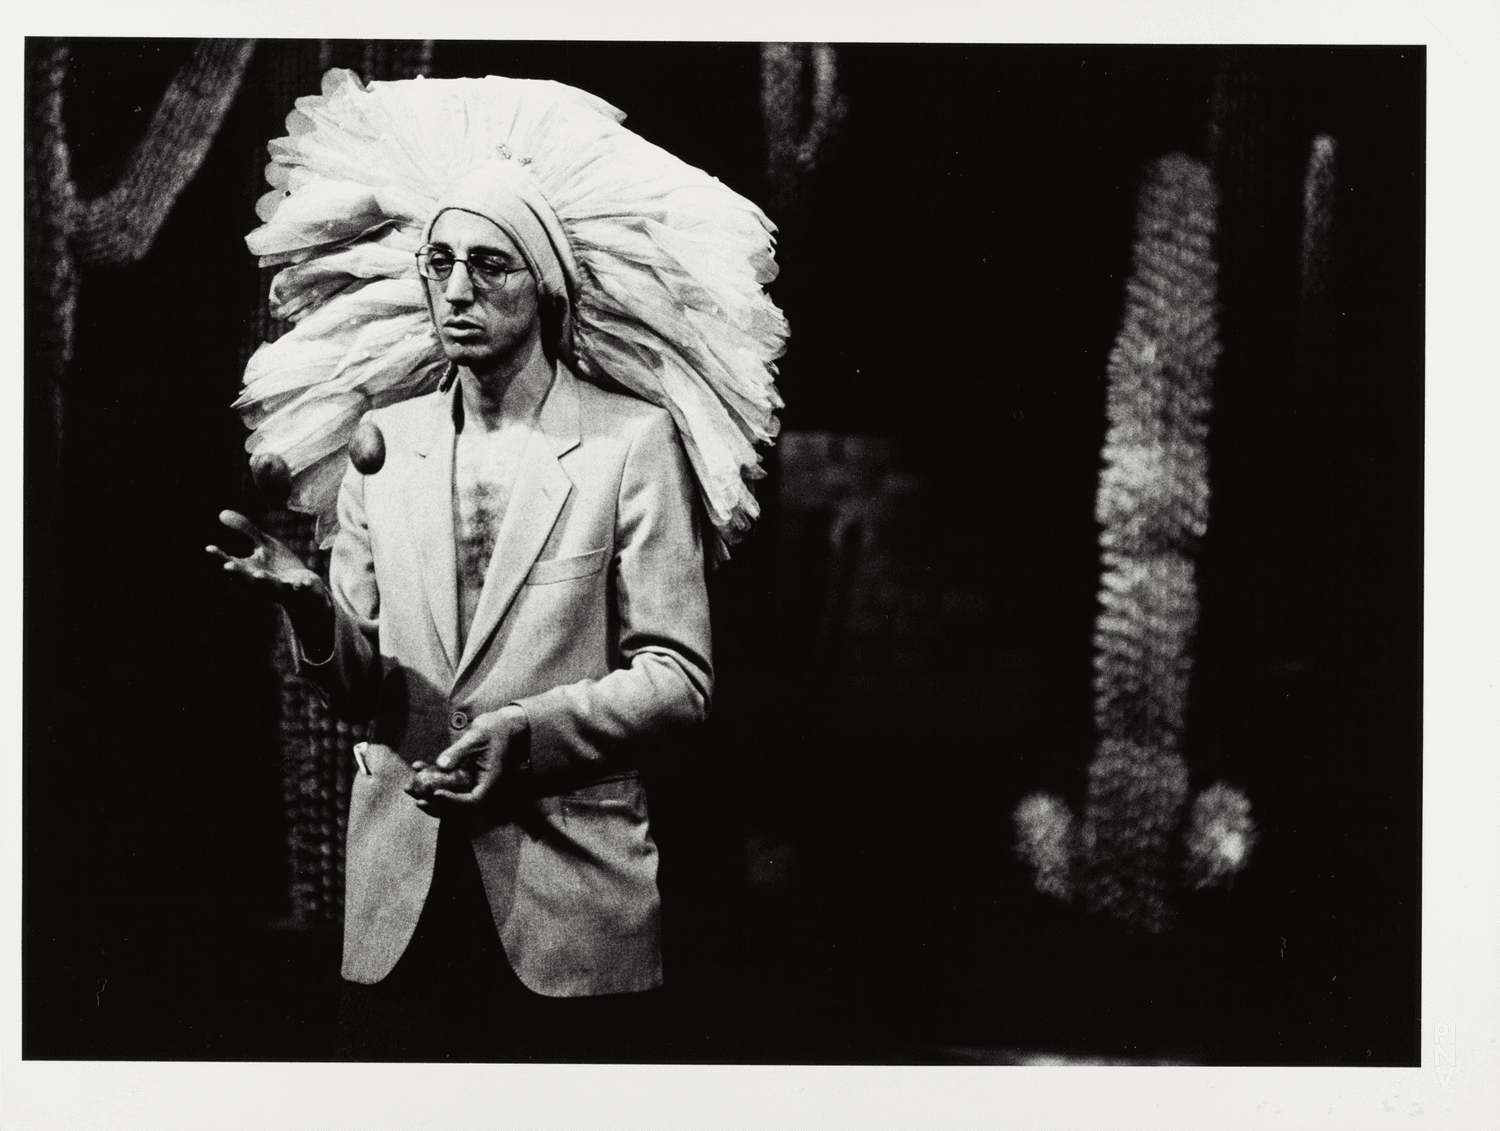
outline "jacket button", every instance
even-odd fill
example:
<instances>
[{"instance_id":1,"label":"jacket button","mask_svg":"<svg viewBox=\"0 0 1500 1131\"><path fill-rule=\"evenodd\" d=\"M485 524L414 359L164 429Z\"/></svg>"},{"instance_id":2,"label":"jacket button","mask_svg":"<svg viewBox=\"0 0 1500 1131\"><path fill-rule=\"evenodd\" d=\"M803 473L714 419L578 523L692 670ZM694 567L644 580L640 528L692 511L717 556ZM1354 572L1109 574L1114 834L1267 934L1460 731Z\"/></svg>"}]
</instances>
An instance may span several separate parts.
<instances>
[{"instance_id":1,"label":"jacket button","mask_svg":"<svg viewBox=\"0 0 1500 1131\"><path fill-rule=\"evenodd\" d=\"M457 730L461 730L467 727L470 721L469 716L462 710L453 712L450 722L452 729Z\"/></svg>"}]
</instances>

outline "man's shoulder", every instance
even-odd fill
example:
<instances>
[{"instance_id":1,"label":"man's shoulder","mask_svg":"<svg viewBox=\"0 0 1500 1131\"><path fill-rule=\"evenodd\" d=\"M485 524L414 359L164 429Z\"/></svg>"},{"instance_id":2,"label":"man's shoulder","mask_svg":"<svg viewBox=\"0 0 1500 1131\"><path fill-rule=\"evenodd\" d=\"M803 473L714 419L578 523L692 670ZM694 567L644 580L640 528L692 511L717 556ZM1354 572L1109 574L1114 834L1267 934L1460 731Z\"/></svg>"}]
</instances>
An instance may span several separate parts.
<instances>
[{"instance_id":1,"label":"man's shoulder","mask_svg":"<svg viewBox=\"0 0 1500 1131\"><path fill-rule=\"evenodd\" d=\"M581 377L577 382L579 390L580 427L587 434L616 436L622 439L630 439L652 429L672 431L671 416L666 410L627 392L611 390Z\"/></svg>"}]
</instances>

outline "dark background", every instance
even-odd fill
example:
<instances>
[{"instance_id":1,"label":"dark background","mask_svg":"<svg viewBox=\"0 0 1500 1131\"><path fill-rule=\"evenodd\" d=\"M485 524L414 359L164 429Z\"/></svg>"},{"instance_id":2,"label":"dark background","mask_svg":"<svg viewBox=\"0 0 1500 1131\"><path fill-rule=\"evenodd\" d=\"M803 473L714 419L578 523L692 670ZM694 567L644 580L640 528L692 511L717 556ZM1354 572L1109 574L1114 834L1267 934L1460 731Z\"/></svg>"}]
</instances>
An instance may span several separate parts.
<instances>
[{"instance_id":1,"label":"dark background","mask_svg":"<svg viewBox=\"0 0 1500 1131\"><path fill-rule=\"evenodd\" d=\"M765 485L766 516L751 543L713 577L718 705L711 725L650 770L661 847L673 1060L1008 1061L1034 1055L1265 1064L1417 1064L1420 926L1424 54L1421 49L852 46L838 48L839 84L849 113L781 222L781 279L771 289L793 326L781 371L789 433L853 437L797 449L794 435ZM84 273L59 477L29 443L25 556L24 1055L65 1058L297 1059L325 1056L337 990L337 931L289 930L270 612L231 593L202 551L228 504L256 510L231 409L261 279L242 236L253 226L265 145L290 107L272 104L273 71L308 46L276 40L258 47L243 90L152 250L133 267ZM1163 936L1134 935L1037 894L1013 855L1011 813L1027 791L1063 793L1076 806L1092 749L1090 649L1098 571L1094 516L1107 362L1128 277L1135 195L1146 163L1175 150L1208 160L1215 79L1229 65L1255 77L1254 181L1226 187L1222 265L1223 339L1211 438L1212 529L1199 562L1202 606L1188 751L1194 789L1222 777L1245 789L1264 836L1232 890L1179 899L1182 922ZM756 45L437 43L432 75L509 74L585 86L628 112L630 126L755 199L767 201ZM65 105L73 168L84 197L108 188L121 169L190 41L76 41ZM797 450L875 459L898 488L878 551L830 577L829 513L791 462ZM1325 304L1298 303L1302 176L1312 136L1338 139L1335 274Z\"/></svg>"}]
</instances>

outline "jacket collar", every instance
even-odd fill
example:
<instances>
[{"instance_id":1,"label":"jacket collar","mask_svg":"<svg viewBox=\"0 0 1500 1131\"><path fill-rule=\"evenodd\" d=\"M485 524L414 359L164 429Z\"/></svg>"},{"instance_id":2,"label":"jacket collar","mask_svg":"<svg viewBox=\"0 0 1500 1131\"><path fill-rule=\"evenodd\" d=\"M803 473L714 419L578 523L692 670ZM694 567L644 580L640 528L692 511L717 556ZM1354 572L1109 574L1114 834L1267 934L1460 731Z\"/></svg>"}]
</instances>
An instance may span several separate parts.
<instances>
[{"instance_id":1,"label":"jacket collar","mask_svg":"<svg viewBox=\"0 0 1500 1131\"><path fill-rule=\"evenodd\" d=\"M429 610L455 683L466 675L484 651L540 553L574 484L558 461L580 443L578 380L565 364L558 364L521 462L511 500L503 518L474 618L461 655L458 649L457 573L452 493L458 386L449 395L432 398L431 413L414 446L419 463L408 485L407 509L418 544Z\"/></svg>"}]
</instances>

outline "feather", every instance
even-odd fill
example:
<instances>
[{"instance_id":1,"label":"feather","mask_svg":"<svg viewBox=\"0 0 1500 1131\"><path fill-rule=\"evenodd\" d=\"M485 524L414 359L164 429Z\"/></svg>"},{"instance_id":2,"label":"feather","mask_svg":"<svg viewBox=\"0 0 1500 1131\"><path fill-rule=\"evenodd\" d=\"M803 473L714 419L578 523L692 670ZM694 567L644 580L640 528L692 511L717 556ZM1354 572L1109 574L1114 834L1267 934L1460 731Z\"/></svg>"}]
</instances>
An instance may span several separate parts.
<instances>
[{"instance_id":1,"label":"feather","mask_svg":"<svg viewBox=\"0 0 1500 1131\"><path fill-rule=\"evenodd\" d=\"M335 531L339 460L364 410L433 389L444 365L411 255L443 189L478 165L508 156L522 163L556 213L579 268L571 347L581 374L664 407L677 426L713 527L716 558L749 529L760 511L748 484L763 475L757 447L774 441L779 428L775 361L786 348L787 322L762 289L775 278L774 227L754 203L623 127L624 113L591 94L556 82L497 78L362 83L348 70L326 73L319 94L298 99L284 137L271 142L267 192L256 205L262 223L246 240L263 265L283 267L271 285L272 310L296 326L250 358L237 408L252 431L246 448L282 454L293 474L292 507L317 515L325 544Z\"/></svg>"}]
</instances>

